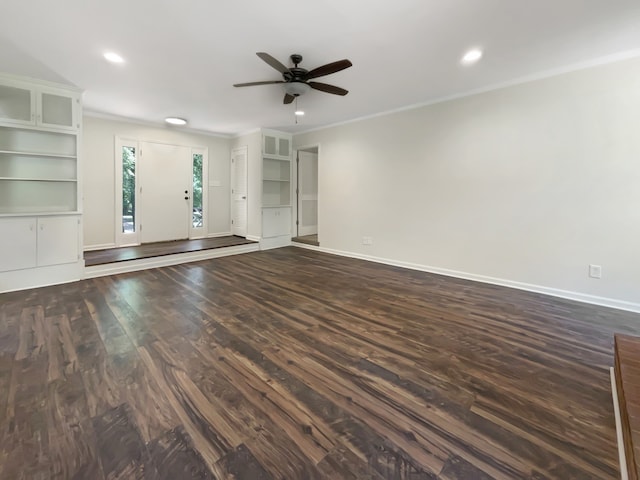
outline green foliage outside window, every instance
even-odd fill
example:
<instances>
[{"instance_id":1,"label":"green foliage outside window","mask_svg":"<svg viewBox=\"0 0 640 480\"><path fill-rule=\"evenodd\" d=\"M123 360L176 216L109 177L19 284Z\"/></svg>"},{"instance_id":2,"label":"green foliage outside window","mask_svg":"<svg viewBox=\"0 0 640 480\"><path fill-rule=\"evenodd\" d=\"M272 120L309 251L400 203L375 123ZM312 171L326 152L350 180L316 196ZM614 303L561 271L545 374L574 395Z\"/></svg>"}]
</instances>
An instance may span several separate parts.
<instances>
[{"instance_id":1,"label":"green foliage outside window","mask_svg":"<svg viewBox=\"0 0 640 480\"><path fill-rule=\"evenodd\" d=\"M135 191L136 185L135 178L136 168L135 147L124 147L122 150L123 184L122 192L123 196L122 210L123 220L122 228L125 233L135 232Z\"/></svg>"},{"instance_id":2,"label":"green foliage outside window","mask_svg":"<svg viewBox=\"0 0 640 480\"><path fill-rule=\"evenodd\" d=\"M202 202L203 190L203 154L194 154L193 157L193 227L200 227L203 225L202 220L203 206Z\"/></svg>"}]
</instances>

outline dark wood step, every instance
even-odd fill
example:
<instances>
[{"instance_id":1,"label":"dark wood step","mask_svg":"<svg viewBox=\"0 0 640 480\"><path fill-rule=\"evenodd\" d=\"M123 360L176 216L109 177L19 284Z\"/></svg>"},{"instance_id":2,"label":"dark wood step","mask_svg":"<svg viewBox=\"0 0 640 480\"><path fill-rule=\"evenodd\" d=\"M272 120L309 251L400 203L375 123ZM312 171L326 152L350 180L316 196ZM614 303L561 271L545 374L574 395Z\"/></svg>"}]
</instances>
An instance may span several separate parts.
<instances>
[{"instance_id":1,"label":"dark wood step","mask_svg":"<svg viewBox=\"0 0 640 480\"><path fill-rule=\"evenodd\" d=\"M615 335L615 373L625 454L629 480L639 480L640 464L640 337L635 337L623 335Z\"/></svg>"},{"instance_id":2,"label":"dark wood step","mask_svg":"<svg viewBox=\"0 0 640 480\"><path fill-rule=\"evenodd\" d=\"M247 245L257 243L242 237L232 236L187 240L181 240L151 243L127 247L113 248L102 250L84 252L85 266L92 266L134 260L191 252L241 245Z\"/></svg>"}]
</instances>

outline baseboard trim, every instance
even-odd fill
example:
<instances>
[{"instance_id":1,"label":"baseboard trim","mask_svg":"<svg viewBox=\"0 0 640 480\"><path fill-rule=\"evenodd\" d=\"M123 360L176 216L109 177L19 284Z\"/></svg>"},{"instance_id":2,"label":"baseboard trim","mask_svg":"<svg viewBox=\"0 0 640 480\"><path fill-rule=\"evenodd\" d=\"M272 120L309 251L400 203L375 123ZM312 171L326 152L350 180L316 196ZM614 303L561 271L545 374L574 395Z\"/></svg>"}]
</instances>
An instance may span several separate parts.
<instances>
[{"instance_id":1,"label":"baseboard trim","mask_svg":"<svg viewBox=\"0 0 640 480\"><path fill-rule=\"evenodd\" d=\"M107 244L102 244L90 245L84 246L83 251L90 251L101 250L106 249L117 248L117 245L114 243L105 243Z\"/></svg>"},{"instance_id":2,"label":"baseboard trim","mask_svg":"<svg viewBox=\"0 0 640 480\"><path fill-rule=\"evenodd\" d=\"M98 265L85 267L84 274L85 279L137 271L174 265L240 254L259 251L259 244L248 244L246 245L241 245L190 252L143 259L120 262L103 265Z\"/></svg>"},{"instance_id":3,"label":"baseboard trim","mask_svg":"<svg viewBox=\"0 0 640 480\"><path fill-rule=\"evenodd\" d=\"M217 238L221 237L232 236L232 233L230 232L224 232L220 233L215 233L209 234L208 233L207 238Z\"/></svg>"},{"instance_id":4,"label":"baseboard trim","mask_svg":"<svg viewBox=\"0 0 640 480\"><path fill-rule=\"evenodd\" d=\"M628 474L625 450L624 447L624 443L622 431L622 426L616 380L614 367L610 367L610 372L611 384L616 428L617 442L621 475L621 480L628 480Z\"/></svg>"},{"instance_id":5,"label":"baseboard trim","mask_svg":"<svg viewBox=\"0 0 640 480\"><path fill-rule=\"evenodd\" d=\"M533 292L580 302L633 312L640 313L640 304L605 297L601 297L587 294L520 282L452 270L372 256L321 247L313 247L319 251L327 253L405 268L457 278ZM311 246L295 244L298 248L308 248Z\"/></svg>"},{"instance_id":6,"label":"baseboard trim","mask_svg":"<svg viewBox=\"0 0 640 480\"><path fill-rule=\"evenodd\" d=\"M246 235L245 239L252 241L259 242L261 241L261 237L260 236L250 235Z\"/></svg>"},{"instance_id":7,"label":"baseboard trim","mask_svg":"<svg viewBox=\"0 0 640 480\"><path fill-rule=\"evenodd\" d=\"M292 241L291 245L297 247L312 250L318 251L322 251L321 247L313 245L301 243L293 241Z\"/></svg>"}]
</instances>

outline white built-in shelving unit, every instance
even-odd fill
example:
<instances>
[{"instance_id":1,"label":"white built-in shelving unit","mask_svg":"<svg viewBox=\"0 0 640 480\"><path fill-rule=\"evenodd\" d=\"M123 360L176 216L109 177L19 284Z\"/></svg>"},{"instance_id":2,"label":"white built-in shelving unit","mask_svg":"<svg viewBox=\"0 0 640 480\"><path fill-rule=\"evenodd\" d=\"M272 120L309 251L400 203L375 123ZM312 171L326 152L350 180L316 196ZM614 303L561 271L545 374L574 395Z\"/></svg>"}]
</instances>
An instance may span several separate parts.
<instances>
[{"instance_id":1,"label":"white built-in shelving unit","mask_svg":"<svg viewBox=\"0 0 640 480\"><path fill-rule=\"evenodd\" d=\"M0 75L0 292L70 281L81 279L83 266L81 243L81 208L79 156L79 138L81 131L81 95L78 90L35 80Z\"/></svg>"},{"instance_id":2,"label":"white built-in shelving unit","mask_svg":"<svg viewBox=\"0 0 640 480\"><path fill-rule=\"evenodd\" d=\"M269 130L262 130L262 226L261 249L280 247L291 244L291 228L292 210L291 206L292 192L291 172L292 146L292 135L287 133Z\"/></svg>"}]
</instances>

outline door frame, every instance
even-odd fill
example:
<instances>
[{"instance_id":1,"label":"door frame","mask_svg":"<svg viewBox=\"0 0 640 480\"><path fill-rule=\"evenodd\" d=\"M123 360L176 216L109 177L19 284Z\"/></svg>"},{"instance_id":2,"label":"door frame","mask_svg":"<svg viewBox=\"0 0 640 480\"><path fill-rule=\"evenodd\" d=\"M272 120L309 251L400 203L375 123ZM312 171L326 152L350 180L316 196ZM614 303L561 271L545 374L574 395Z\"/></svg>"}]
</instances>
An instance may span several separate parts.
<instances>
[{"instance_id":1,"label":"door frame","mask_svg":"<svg viewBox=\"0 0 640 480\"><path fill-rule=\"evenodd\" d=\"M295 195L295 200L292 204L292 232L296 232L294 236L298 236L299 211L298 210L299 196L298 159L298 152L303 151L308 151L312 149L317 149L318 163L318 198L317 203L318 207L318 242L320 238L320 217L319 212L320 208L321 188L320 166L321 150L321 145L317 143L307 145L297 146L294 148L293 169L293 178L295 178L295 184L292 188Z\"/></svg>"},{"instance_id":2,"label":"door frame","mask_svg":"<svg viewBox=\"0 0 640 480\"><path fill-rule=\"evenodd\" d=\"M248 145L231 149L230 166L230 186L229 190L230 200L230 231L233 236L234 234L234 188L236 176L236 165L234 161L234 158L237 152L241 152L245 155L246 161L245 178L245 182L247 189L247 197L245 203L245 216L246 220L245 231L245 239L248 234L248 227L249 219L248 215L249 205L249 168Z\"/></svg>"},{"instance_id":3,"label":"door frame","mask_svg":"<svg viewBox=\"0 0 640 480\"><path fill-rule=\"evenodd\" d=\"M114 199L115 210L114 235L116 247L140 245L139 227L142 222L141 211L138 200L135 206L134 215L136 220L135 233L131 234L122 234L122 157L121 152L123 146L134 146L136 150L136 194L140 195L141 180L139 166L140 144L145 143L150 143L190 148L191 157L189 178L192 178L192 169L193 155L197 153L203 153L203 226L201 232L196 231L192 237L193 186L190 190L189 215L189 239L207 237L208 231L209 206L208 202L209 194L209 181L208 172L209 164L208 147L200 145L188 145L177 143L115 135L114 140L115 186Z\"/></svg>"}]
</instances>

